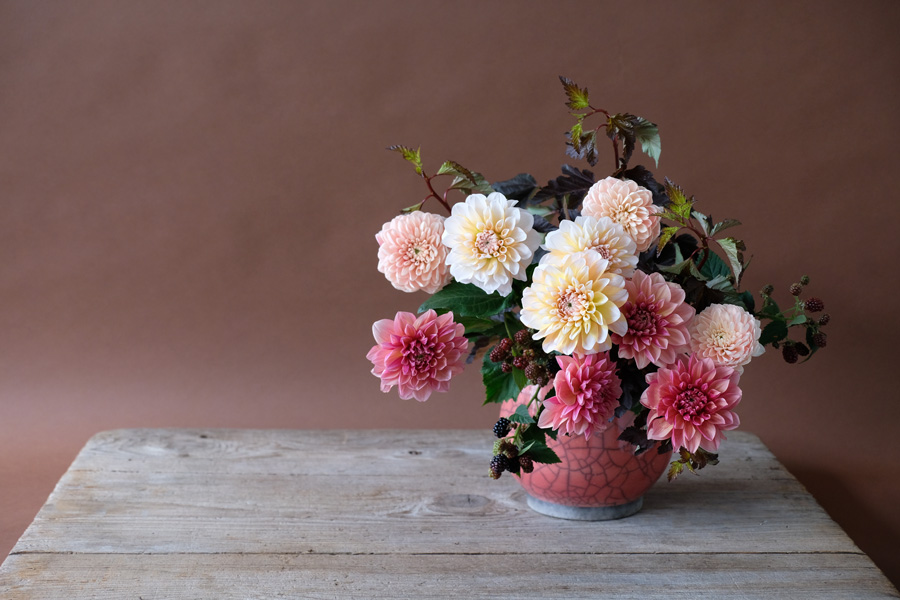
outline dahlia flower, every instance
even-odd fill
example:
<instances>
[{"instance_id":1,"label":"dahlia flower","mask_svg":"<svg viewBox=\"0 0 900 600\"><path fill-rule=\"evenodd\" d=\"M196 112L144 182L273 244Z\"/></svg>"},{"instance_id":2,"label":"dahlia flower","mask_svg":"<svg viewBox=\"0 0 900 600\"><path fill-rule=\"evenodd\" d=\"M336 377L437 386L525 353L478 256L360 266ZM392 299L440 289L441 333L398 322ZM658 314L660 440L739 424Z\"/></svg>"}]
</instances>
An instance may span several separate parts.
<instances>
[{"instance_id":1,"label":"dahlia flower","mask_svg":"<svg viewBox=\"0 0 900 600\"><path fill-rule=\"evenodd\" d=\"M512 292L512 279L527 280L526 269L540 243L540 234L533 230L533 216L526 211L515 207L516 200L507 200L502 194L495 192L486 197L480 194L469 195L464 203L456 203L451 210L451 216L445 220L442 242L451 249L446 259L452 275L459 282L473 284L489 294L496 291L504 296Z\"/></svg>"},{"instance_id":2,"label":"dahlia flower","mask_svg":"<svg viewBox=\"0 0 900 600\"><path fill-rule=\"evenodd\" d=\"M695 315L695 309L685 302L685 293L679 285L668 282L658 273L646 274L638 269L625 285L629 299L621 308L628 324L627 332L622 335L612 334L612 342L619 346L619 357L634 359L638 368L643 368L652 363L661 367L672 363L678 353L687 352L689 343L688 324Z\"/></svg>"},{"instance_id":3,"label":"dahlia flower","mask_svg":"<svg viewBox=\"0 0 900 600\"><path fill-rule=\"evenodd\" d=\"M608 428L622 392L621 381L615 370L615 362L610 360L608 353L590 355L583 357L557 356L557 361L561 369L556 375L554 381L555 396L546 399L543 403L544 408L537 425L542 428L551 428L565 434L584 435L586 440L594 433L598 433Z\"/></svg>"},{"instance_id":4,"label":"dahlia flower","mask_svg":"<svg viewBox=\"0 0 900 600\"><path fill-rule=\"evenodd\" d=\"M723 432L737 428L739 424L738 415L732 411L741 399L742 392L738 386L740 374L733 368L726 366L717 366L712 360L694 355L688 356L682 355L677 357L674 363L646 376L646 380L649 385L641 397L641 403L650 409L647 417L648 439L659 440L671 439L672 445L676 450L682 447L693 453L701 446L708 450L716 450L724 437Z\"/></svg>"},{"instance_id":5,"label":"dahlia flower","mask_svg":"<svg viewBox=\"0 0 900 600\"><path fill-rule=\"evenodd\" d=\"M622 180L612 177L608 177L593 184L583 201L582 214L597 217L608 217L622 226L627 234L634 240L639 252L646 251L660 234L660 220L656 213L656 208L653 204L651 192L630 180Z\"/></svg>"},{"instance_id":6,"label":"dahlia flower","mask_svg":"<svg viewBox=\"0 0 900 600\"><path fill-rule=\"evenodd\" d=\"M524 290L520 318L527 327L538 330L532 338L542 341L543 351L585 355L606 351L611 347L610 332L625 335L627 323L620 309L628 298L623 277L606 269L610 263L597 252L588 251L562 255L547 254L533 273L533 284Z\"/></svg>"},{"instance_id":7,"label":"dahlia flower","mask_svg":"<svg viewBox=\"0 0 900 600\"><path fill-rule=\"evenodd\" d=\"M594 217L581 215L574 220L560 220L559 229L547 234L543 248L554 254L563 254L591 250L599 252L601 256L609 261L608 270L619 274L626 278L632 277L638 261L637 252L635 243L622 227L607 217Z\"/></svg>"},{"instance_id":8,"label":"dahlia flower","mask_svg":"<svg viewBox=\"0 0 900 600\"><path fill-rule=\"evenodd\" d=\"M733 305L712 304L701 312L690 324L690 344L692 353L710 359L718 365L736 368L742 374L743 366L750 362L751 358L761 355L765 349L758 341L761 334L760 321L741 307Z\"/></svg>"},{"instance_id":9,"label":"dahlia flower","mask_svg":"<svg viewBox=\"0 0 900 600\"><path fill-rule=\"evenodd\" d=\"M444 287L452 279L446 263L447 249L440 241L444 230L444 218L438 215L415 210L412 214L400 215L385 224L375 238L379 244L378 257L378 271L383 273L396 289L407 292L423 291L432 294Z\"/></svg>"},{"instance_id":10,"label":"dahlia flower","mask_svg":"<svg viewBox=\"0 0 900 600\"><path fill-rule=\"evenodd\" d=\"M384 319L373 323L373 333L377 344L368 352L367 357L374 365L372 373L381 378L381 391L388 392L396 385L402 399L414 398L421 402L427 400L431 393L448 391L449 379L463 370L467 351L467 341L464 335L464 326L454 322L452 312L438 316L433 309L418 316L407 312L398 312L394 320Z\"/></svg>"}]
</instances>

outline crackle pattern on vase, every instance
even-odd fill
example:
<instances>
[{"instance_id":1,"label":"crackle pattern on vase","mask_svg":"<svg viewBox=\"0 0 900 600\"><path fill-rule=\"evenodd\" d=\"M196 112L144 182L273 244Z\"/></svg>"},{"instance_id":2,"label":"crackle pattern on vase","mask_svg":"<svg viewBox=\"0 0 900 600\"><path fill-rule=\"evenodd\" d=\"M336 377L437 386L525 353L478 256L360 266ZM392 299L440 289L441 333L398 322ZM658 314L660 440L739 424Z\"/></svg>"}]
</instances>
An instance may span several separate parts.
<instances>
[{"instance_id":1,"label":"crackle pattern on vase","mask_svg":"<svg viewBox=\"0 0 900 600\"><path fill-rule=\"evenodd\" d=\"M533 472L529 474L522 473L519 479L522 486L528 494L538 499L562 505L586 507L617 506L637 500L656 482L669 463L671 452L660 454L654 448L638 456L634 455L632 445L618 440L619 435L633 420L633 413L628 413L623 417L614 420L606 431L593 435L589 441L582 436L558 436L557 441L547 439L547 445L556 452L562 462L552 465L535 463ZM501 407L501 416L508 415L515 411L516 401L507 401Z\"/></svg>"}]
</instances>

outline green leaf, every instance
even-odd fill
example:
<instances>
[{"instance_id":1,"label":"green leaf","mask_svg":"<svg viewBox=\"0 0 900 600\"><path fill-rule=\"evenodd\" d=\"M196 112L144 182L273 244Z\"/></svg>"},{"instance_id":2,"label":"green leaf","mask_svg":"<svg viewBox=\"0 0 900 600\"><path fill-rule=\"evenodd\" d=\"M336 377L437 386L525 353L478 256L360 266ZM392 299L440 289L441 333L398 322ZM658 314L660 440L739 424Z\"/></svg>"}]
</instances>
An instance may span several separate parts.
<instances>
[{"instance_id":1,"label":"green leaf","mask_svg":"<svg viewBox=\"0 0 900 600\"><path fill-rule=\"evenodd\" d=\"M454 314L454 321L461 324L465 327L466 334L484 333L505 332L504 324L487 319L472 317L462 316Z\"/></svg>"},{"instance_id":2,"label":"green leaf","mask_svg":"<svg viewBox=\"0 0 900 600\"><path fill-rule=\"evenodd\" d=\"M538 442L542 444L546 444L546 431L536 426L529 426L522 431L521 436L522 442L530 445L534 445L534 442Z\"/></svg>"},{"instance_id":3,"label":"green leaf","mask_svg":"<svg viewBox=\"0 0 900 600\"><path fill-rule=\"evenodd\" d=\"M421 207L424 202L420 202L420 203L402 209L401 212L402 214L406 214L418 211Z\"/></svg>"},{"instance_id":4,"label":"green leaf","mask_svg":"<svg viewBox=\"0 0 900 600\"><path fill-rule=\"evenodd\" d=\"M731 271L722 259L714 252L710 250L708 257L700 270L705 280L715 280L719 275L731 279ZM703 261L703 256L708 252L704 250L699 253L697 261L698 264Z\"/></svg>"},{"instance_id":5,"label":"green leaf","mask_svg":"<svg viewBox=\"0 0 900 600\"><path fill-rule=\"evenodd\" d=\"M723 249L730 263L734 276L734 281L736 285L740 284L741 279L744 266L743 257L743 251L747 249L743 241L731 237L715 240Z\"/></svg>"},{"instance_id":6,"label":"green leaf","mask_svg":"<svg viewBox=\"0 0 900 600\"><path fill-rule=\"evenodd\" d=\"M484 358L481 368L483 384L485 389L486 397L484 404L493 403L499 403L509 399L513 399L517 397L520 391L511 373L504 373L501 368L501 363L495 363L490 360L488 352Z\"/></svg>"},{"instance_id":7,"label":"green leaf","mask_svg":"<svg viewBox=\"0 0 900 600\"><path fill-rule=\"evenodd\" d=\"M657 255L659 255L662 250L669 242L674 235L679 231L679 227L672 226L664 227L661 233L657 247Z\"/></svg>"},{"instance_id":8,"label":"green leaf","mask_svg":"<svg viewBox=\"0 0 900 600\"><path fill-rule=\"evenodd\" d=\"M577 110L581 110L589 107L589 101L588 90L585 88L581 88L571 80L565 77L561 76L559 78L563 86L568 99L567 105L570 109Z\"/></svg>"},{"instance_id":9,"label":"green leaf","mask_svg":"<svg viewBox=\"0 0 900 600\"><path fill-rule=\"evenodd\" d=\"M707 216L700 212L692 209L691 214L698 222L703 232L706 236L710 236L709 230L710 220Z\"/></svg>"},{"instance_id":10,"label":"green leaf","mask_svg":"<svg viewBox=\"0 0 900 600\"><path fill-rule=\"evenodd\" d=\"M807 321L807 317L803 314L799 314L786 323L790 326L802 324Z\"/></svg>"},{"instance_id":11,"label":"green leaf","mask_svg":"<svg viewBox=\"0 0 900 600\"><path fill-rule=\"evenodd\" d=\"M684 467L684 463L679 461L673 461L671 464L667 474L667 480L670 482L677 478L682 472Z\"/></svg>"},{"instance_id":12,"label":"green leaf","mask_svg":"<svg viewBox=\"0 0 900 600\"><path fill-rule=\"evenodd\" d=\"M415 150L402 145L392 145L386 149L393 151L400 152L404 159L413 164L418 174L422 174L423 167L420 155L420 148Z\"/></svg>"},{"instance_id":13,"label":"green leaf","mask_svg":"<svg viewBox=\"0 0 900 600\"><path fill-rule=\"evenodd\" d=\"M518 387L521 389L527 386L529 382L523 370L513 367L513 373L514 379Z\"/></svg>"},{"instance_id":14,"label":"green leaf","mask_svg":"<svg viewBox=\"0 0 900 600\"><path fill-rule=\"evenodd\" d=\"M777 341L780 341L784 339L788 336L788 328L786 322L780 318L771 321L763 328L759 339L759 343L765 346Z\"/></svg>"},{"instance_id":15,"label":"green leaf","mask_svg":"<svg viewBox=\"0 0 900 600\"><path fill-rule=\"evenodd\" d=\"M664 217L682 224L686 224L690 216L694 202L693 197L688 198L682 189L666 177L664 187L670 203L666 211L663 215Z\"/></svg>"},{"instance_id":16,"label":"green leaf","mask_svg":"<svg viewBox=\"0 0 900 600\"><path fill-rule=\"evenodd\" d=\"M732 227L741 225L742 223L740 221L733 219L725 219L725 220L714 225L713 229L709 235L714 236L718 233Z\"/></svg>"},{"instance_id":17,"label":"green leaf","mask_svg":"<svg viewBox=\"0 0 900 600\"><path fill-rule=\"evenodd\" d=\"M661 143L657 125L640 117L636 117L633 128L636 139L641 143L641 150L654 160L656 166L658 167L658 161L661 151Z\"/></svg>"},{"instance_id":18,"label":"green leaf","mask_svg":"<svg viewBox=\"0 0 900 600\"><path fill-rule=\"evenodd\" d=\"M418 312L422 313L430 309L442 309L455 312L453 316L486 318L501 312L504 308L507 299L498 293L487 294L482 290L473 284L465 284L453 281L436 293L419 307Z\"/></svg>"},{"instance_id":19,"label":"green leaf","mask_svg":"<svg viewBox=\"0 0 900 600\"><path fill-rule=\"evenodd\" d=\"M485 194L491 194L494 190L483 176L479 173L470 170L455 161L445 161L438 170L437 175L453 175L454 179L449 187L452 189L460 190L468 194L478 193Z\"/></svg>"},{"instance_id":20,"label":"green leaf","mask_svg":"<svg viewBox=\"0 0 900 600\"><path fill-rule=\"evenodd\" d=\"M530 415L527 407L523 404L517 405L517 407L515 412L507 417L510 422L511 422L529 425L535 423L535 420Z\"/></svg>"},{"instance_id":21,"label":"green leaf","mask_svg":"<svg viewBox=\"0 0 900 600\"><path fill-rule=\"evenodd\" d=\"M560 463L561 461L557 454L545 444L536 440L527 453L532 459L535 462L546 464L553 464Z\"/></svg>"}]
</instances>

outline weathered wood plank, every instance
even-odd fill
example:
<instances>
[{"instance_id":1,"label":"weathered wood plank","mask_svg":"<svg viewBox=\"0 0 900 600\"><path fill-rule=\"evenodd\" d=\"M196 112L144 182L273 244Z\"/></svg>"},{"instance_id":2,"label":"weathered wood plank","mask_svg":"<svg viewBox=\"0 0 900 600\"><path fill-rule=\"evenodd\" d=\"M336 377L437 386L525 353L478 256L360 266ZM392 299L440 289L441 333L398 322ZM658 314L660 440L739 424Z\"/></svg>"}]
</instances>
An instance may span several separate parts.
<instances>
[{"instance_id":1,"label":"weathered wood plank","mask_svg":"<svg viewBox=\"0 0 900 600\"><path fill-rule=\"evenodd\" d=\"M235 555L75 555L12 555L0 573L0 589L7 600L68 600L72 598L168 600L207 598L226 599L264 598L323 599L346 598L429 600L438 598L605 599L609 598L728 599L764 598L775 599L814 598L818 600L855 598L859 599L900 597L866 557L859 555L811 554L774 555L748 554L604 555L546 555L530 559L521 555Z\"/></svg>"},{"instance_id":2,"label":"weathered wood plank","mask_svg":"<svg viewBox=\"0 0 900 600\"><path fill-rule=\"evenodd\" d=\"M489 431L457 430L430 431L390 430L327 430L311 432L299 432L295 430L271 430L135 429L103 432L93 437L75 460L70 470L203 473L335 474L369 475L377 464L377 475L403 475L418 472L423 476L432 476L433 462L439 462L441 475L481 477L487 472L493 438ZM708 479L794 479L754 435L744 432L731 432L721 451L722 467L706 469L702 476Z\"/></svg>"},{"instance_id":3,"label":"weathered wood plank","mask_svg":"<svg viewBox=\"0 0 900 600\"><path fill-rule=\"evenodd\" d=\"M491 432L296 432L142 430L98 435L64 477L13 552L253 552L260 548L275 552L355 552L468 552L467 546L486 552L505 552L511 540L542 534L542 549L549 552L860 552L792 476L780 467L754 436L735 436L734 444L741 469L709 468L699 477L685 476L673 484L661 482L646 495L644 510L635 517L615 522L593 523L563 521L538 515L525 506L523 492L511 475L494 482L486 475L484 451L491 444ZM716 477L716 472L741 472L745 478Z\"/></svg>"}]
</instances>

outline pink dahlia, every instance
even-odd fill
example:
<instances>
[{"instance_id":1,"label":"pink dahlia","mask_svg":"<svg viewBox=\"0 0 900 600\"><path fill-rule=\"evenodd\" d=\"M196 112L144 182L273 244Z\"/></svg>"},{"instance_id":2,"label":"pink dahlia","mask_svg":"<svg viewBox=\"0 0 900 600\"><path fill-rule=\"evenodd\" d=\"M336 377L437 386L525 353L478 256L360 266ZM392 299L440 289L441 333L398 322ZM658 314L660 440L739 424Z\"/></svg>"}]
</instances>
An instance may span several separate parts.
<instances>
[{"instance_id":1,"label":"pink dahlia","mask_svg":"<svg viewBox=\"0 0 900 600\"><path fill-rule=\"evenodd\" d=\"M615 362L611 361L607 353L582 356L557 356L557 361L561 369L556 375L554 381L555 396L546 399L543 403L543 409L538 424L541 428L551 428L566 434L584 435L589 440L592 434L601 432L608 428L622 392L621 381L615 371Z\"/></svg>"},{"instance_id":2,"label":"pink dahlia","mask_svg":"<svg viewBox=\"0 0 900 600\"><path fill-rule=\"evenodd\" d=\"M759 320L739 306L732 305L712 304L693 319L690 326L690 345L693 353L713 360L717 365L730 366L742 372L743 366L750 362L751 358L761 355L765 349L759 342L761 329Z\"/></svg>"},{"instance_id":3,"label":"pink dahlia","mask_svg":"<svg viewBox=\"0 0 900 600\"><path fill-rule=\"evenodd\" d=\"M688 357L683 355L677 357L674 363L646 376L646 380L649 385L641 397L641 403L650 409L647 419L649 439L660 440L671 439L673 447L677 450L682 447L693 453L701 446L708 450L716 450L724 437L722 432L739 427L739 417L732 409L741 401L742 392L738 385L740 375L735 369L725 366L717 366L712 360L694 355Z\"/></svg>"},{"instance_id":4,"label":"pink dahlia","mask_svg":"<svg viewBox=\"0 0 900 600\"><path fill-rule=\"evenodd\" d=\"M433 391L443 392L448 390L450 378L462 371L467 353L467 339L463 337L464 326L454 322L452 312L438 316L433 309L419 316L406 312L398 312L394 320L384 319L373 323L373 333L377 344L368 352L367 357L374 365L372 373L381 378L381 390L388 393L395 384L402 399L414 398L421 402L427 400Z\"/></svg>"},{"instance_id":5,"label":"pink dahlia","mask_svg":"<svg viewBox=\"0 0 900 600\"><path fill-rule=\"evenodd\" d=\"M634 359L639 369L651 363L661 367L672 363L677 355L688 350L689 338L688 325L695 314L695 309L685 302L685 292L677 284L668 282L658 273L647 274L637 269L632 279L625 282L628 299L621 309L628 323L628 331L623 335L611 334L613 343L619 345L619 357Z\"/></svg>"},{"instance_id":6,"label":"pink dahlia","mask_svg":"<svg viewBox=\"0 0 900 600\"><path fill-rule=\"evenodd\" d=\"M444 231L444 218L439 215L418 211L408 214L400 215L383 225L382 230L375 236L379 244L378 259L378 271L383 273L396 289L407 292L424 291L431 294L439 290L450 282L451 276L446 261L448 248L442 244L441 237Z\"/></svg>"},{"instance_id":7,"label":"pink dahlia","mask_svg":"<svg viewBox=\"0 0 900 600\"><path fill-rule=\"evenodd\" d=\"M608 177L593 184L583 201L582 214L598 218L607 217L622 226L627 234L634 240L639 252L646 251L660 234L660 221L652 201L652 193L631 180L623 180L612 177Z\"/></svg>"}]
</instances>

